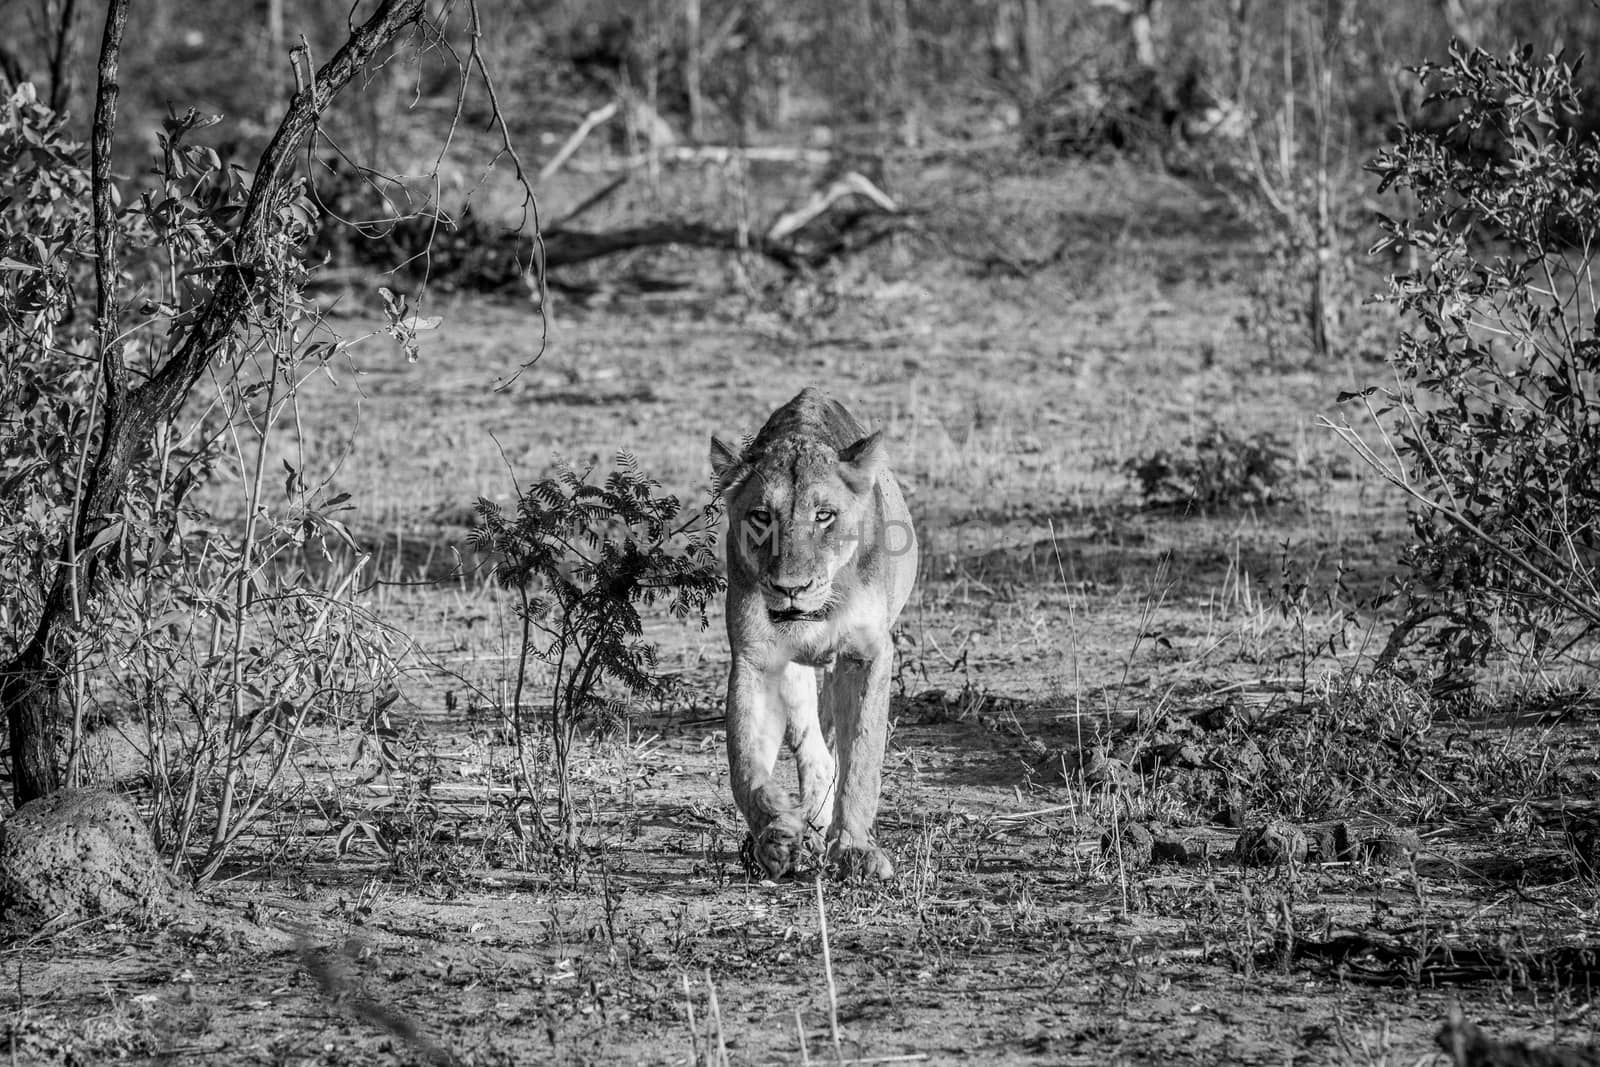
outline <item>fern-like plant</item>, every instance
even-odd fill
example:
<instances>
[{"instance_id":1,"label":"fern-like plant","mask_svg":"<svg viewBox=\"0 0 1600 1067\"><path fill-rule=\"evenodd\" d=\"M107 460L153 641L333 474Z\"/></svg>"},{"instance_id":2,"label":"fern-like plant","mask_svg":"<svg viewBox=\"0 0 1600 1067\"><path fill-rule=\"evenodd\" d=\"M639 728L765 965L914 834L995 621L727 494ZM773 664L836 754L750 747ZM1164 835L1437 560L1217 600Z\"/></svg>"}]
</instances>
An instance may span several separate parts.
<instances>
[{"instance_id":1,"label":"fern-like plant","mask_svg":"<svg viewBox=\"0 0 1600 1067\"><path fill-rule=\"evenodd\" d=\"M570 853L576 844L575 810L571 791L570 757L580 724L587 719L606 725L626 718L629 698L661 699L667 695L673 678L658 671L655 648L643 638L642 608L662 606L676 619L698 618L704 627L708 602L724 586L714 553L719 507L713 502L688 511L641 470L634 456L619 452L613 469L599 485L564 463L557 476L535 484L520 496L513 516L485 498L475 504L479 523L468 537L470 545L497 556L496 580L518 594L521 645L510 716L528 790L537 798L544 768L536 757L530 774L523 702L530 656L551 669L544 719L557 802L557 824L554 838L540 817L538 823L547 840Z\"/></svg>"}]
</instances>

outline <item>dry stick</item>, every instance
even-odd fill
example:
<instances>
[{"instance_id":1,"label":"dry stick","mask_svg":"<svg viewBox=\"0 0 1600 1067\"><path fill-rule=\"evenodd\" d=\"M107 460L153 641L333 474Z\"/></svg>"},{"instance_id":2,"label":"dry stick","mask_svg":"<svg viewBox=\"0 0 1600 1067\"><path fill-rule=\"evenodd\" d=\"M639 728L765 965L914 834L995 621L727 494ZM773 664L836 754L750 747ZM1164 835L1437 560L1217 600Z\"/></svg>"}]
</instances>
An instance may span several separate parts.
<instances>
[{"instance_id":1,"label":"dry stick","mask_svg":"<svg viewBox=\"0 0 1600 1067\"><path fill-rule=\"evenodd\" d=\"M804 1026L800 1009L797 1004L794 1011L797 1033L803 1065L810 1065L809 1055ZM19 972L19 990L20 988L20 970Z\"/></svg>"},{"instance_id":2,"label":"dry stick","mask_svg":"<svg viewBox=\"0 0 1600 1067\"><path fill-rule=\"evenodd\" d=\"M690 982L686 971L681 976L686 1002L687 1021L691 1039L692 1063L698 1066L702 1061L702 1057L698 1032L696 1027Z\"/></svg>"},{"instance_id":3,"label":"dry stick","mask_svg":"<svg viewBox=\"0 0 1600 1067\"><path fill-rule=\"evenodd\" d=\"M619 110L619 103L615 100L587 114L576 129L538 173L537 180L541 182L547 181L556 174L578 149L594 129L613 118Z\"/></svg>"},{"instance_id":4,"label":"dry stick","mask_svg":"<svg viewBox=\"0 0 1600 1067\"><path fill-rule=\"evenodd\" d=\"M717 1061L718 1067L729 1067L729 1061L725 1041L719 1003L709 967L705 971L708 990L708 1010L714 1026L717 1046Z\"/></svg>"},{"instance_id":5,"label":"dry stick","mask_svg":"<svg viewBox=\"0 0 1600 1067\"><path fill-rule=\"evenodd\" d=\"M837 991L832 966L826 914L823 893L822 879L819 875L815 883L821 943L829 1003L829 1015L830 1029L836 1062L843 1063L838 1021L838 1004Z\"/></svg>"},{"instance_id":6,"label":"dry stick","mask_svg":"<svg viewBox=\"0 0 1600 1067\"><path fill-rule=\"evenodd\" d=\"M1121 918L1126 919L1129 913L1129 897L1126 859L1124 855L1124 836L1121 821L1121 807L1120 798L1112 794L1108 785L1106 795L1112 806L1112 832L1115 849L1122 909Z\"/></svg>"},{"instance_id":7,"label":"dry stick","mask_svg":"<svg viewBox=\"0 0 1600 1067\"><path fill-rule=\"evenodd\" d=\"M90 518L85 507L85 471L100 410L101 388L106 392L107 420L122 407L127 391L127 372L116 328L116 309L113 299L116 282L114 211L111 183L111 154L119 92L118 76L121 42L127 19L128 0L114 0L108 8L98 65L97 91L91 136L91 193L96 286L95 329L100 374L92 394L89 414L84 424L82 449L77 461L65 553L65 570L70 592L69 603L74 630L81 628L85 591L79 587L79 541L84 539ZM76 646L70 654L72 725L67 764L69 785L79 759L83 727L83 662ZM51 103L56 106L56 95L61 91L60 70L53 68ZM62 17L61 36L65 39L71 14L70 5ZM59 50L52 62L60 59Z\"/></svg>"},{"instance_id":8,"label":"dry stick","mask_svg":"<svg viewBox=\"0 0 1600 1067\"><path fill-rule=\"evenodd\" d=\"M549 330L546 252L538 202L521 157L513 142L495 84L481 54L482 22L477 0L468 0L471 44L468 59L469 68L476 68L489 100L494 125L500 136L500 146L494 158L508 157L512 162L515 178L523 193L522 222L527 222L530 215L533 226L532 253L529 265L533 278L540 329L539 343L531 357L520 365L518 372L496 386L496 391L507 389L523 370L533 365L545 351ZM458 97L457 117L460 113L460 101Z\"/></svg>"},{"instance_id":9,"label":"dry stick","mask_svg":"<svg viewBox=\"0 0 1600 1067\"><path fill-rule=\"evenodd\" d=\"M281 348L269 343L270 369L254 467L246 492L247 514L240 547L239 571L236 576L232 609L232 631L229 652L229 687L231 696L227 723L222 740L226 748L222 792L204 869L206 877L215 871L223 856L229 827L233 824L233 807L248 747L240 741L241 731L247 734L248 726L245 710L245 692L242 664L247 617L252 603L258 530L259 504L263 494L267 447L277 401ZM241 449L240 460L243 467L244 457Z\"/></svg>"},{"instance_id":10,"label":"dry stick","mask_svg":"<svg viewBox=\"0 0 1600 1067\"><path fill-rule=\"evenodd\" d=\"M299 940L298 950L301 966L317 983L322 995L330 1002L340 1006L357 1019L394 1037L417 1052L422 1062L439 1067L452 1067L459 1062L453 1053L424 1034L420 1023L404 1012L361 994L359 985L346 971L337 956L331 954L327 960L320 958L310 940L302 934Z\"/></svg>"}]
</instances>

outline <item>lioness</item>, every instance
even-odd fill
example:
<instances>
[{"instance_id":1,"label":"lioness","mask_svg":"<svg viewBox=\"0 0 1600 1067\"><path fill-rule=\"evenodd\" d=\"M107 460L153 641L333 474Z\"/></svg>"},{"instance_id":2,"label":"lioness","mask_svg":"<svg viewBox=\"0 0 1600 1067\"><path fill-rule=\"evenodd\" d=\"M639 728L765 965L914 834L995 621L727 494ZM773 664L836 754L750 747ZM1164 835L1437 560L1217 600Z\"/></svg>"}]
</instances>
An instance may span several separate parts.
<instances>
[{"instance_id":1,"label":"lioness","mask_svg":"<svg viewBox=\"0 0 1600 1067\"><path fill-rule=\"evenodd\" d=\"M772 414L743 454L712 436L711 463L728 508L726 620L732 656L725 713L733 794L750 827L757 859L773 878L792 869L809 830L824 834L828 857L842 873L891 878L894 866L873 839L887 731L893 655L891 629L909 597L917 569L917 547L904 498L891 471L879 433L868 434L841 404L808 388ZM800 801L774 781L773 772L784 740L797 758ZM819 715L818 669L823 672ZM837 768L828 736L837 748Z\"/></svg>"}]
</instances>

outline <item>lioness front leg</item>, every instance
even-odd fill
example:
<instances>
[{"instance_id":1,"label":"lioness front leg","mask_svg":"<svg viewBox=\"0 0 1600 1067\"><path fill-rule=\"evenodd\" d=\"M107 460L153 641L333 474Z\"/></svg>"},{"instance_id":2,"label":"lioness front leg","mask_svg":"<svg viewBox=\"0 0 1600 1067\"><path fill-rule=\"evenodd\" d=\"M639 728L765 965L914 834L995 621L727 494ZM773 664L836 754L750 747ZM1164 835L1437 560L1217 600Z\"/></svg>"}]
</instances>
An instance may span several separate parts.
<instances>
[{"instance_id":1,"label":"lioness front leg","mask_svg":"<svg viewBox=\"0 0 1600 1067\"><path fill-rule=\"evenodd\" d=\"M805 684L784 685L783 695L787 718L786 740L796 760L802 807L808 829L822 836L827 833L833 821L837 773L836 762L828 744L825 726L819 717L818 696L815 673L812 668L790 665L789 672L803 672Z\"/></svg>"},{"instance_id":2,"label":"lioness front leg","mask_svg":"<svg viewBox=\"0 0 1600 1067\"><path fill-rule=\"evenodd\" d=\"M841 656L824 684L825 715L831 711L838 752L838 783L834 821L829 839L828 858L847 876L858 875L882 879L893 877L894 867L886 854L877 846L872 835L881 796L881 773L887 737L893 652L890 646L883 648L869 663Z\"/></svg>"},{"instance_id":3,"label":"lioness front leg","mask_svg":"<svg viewBox=\"0 0 1600 1067\"><path fill-rule=\"evenodd\" d=\"M726 712L726 724L732 791L752 835L755 857L770 876L776 878L792 869L803 847L808 828L804 810L790 794L773 780L773 773L790 718L787 707L796 693L810 687L814 718L815 681L809 668L791 664L777 672L768 672L736 659L730 672Z\"/></svg>"}]
</instances>

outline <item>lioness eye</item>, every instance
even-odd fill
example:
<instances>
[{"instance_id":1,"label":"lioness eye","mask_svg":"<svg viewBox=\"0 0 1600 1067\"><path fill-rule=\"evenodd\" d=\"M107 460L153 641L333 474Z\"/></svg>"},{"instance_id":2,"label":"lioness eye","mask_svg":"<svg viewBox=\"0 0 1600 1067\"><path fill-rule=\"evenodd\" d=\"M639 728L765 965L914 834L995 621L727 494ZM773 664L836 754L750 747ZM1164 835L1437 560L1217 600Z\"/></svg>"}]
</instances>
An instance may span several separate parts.
<instances>
[{"instance_id":1,"label":"lioness eye","mask_svg":"<svg viewBox=\"0 0 1600 1067\"><path fill-rule=\"evenodd\" d=\"M816 513L815 517L817 522L826 524L831 522L836 517L836 513L832 510L828 509L819 509Z\"/></svg>"},{"instance_id":2,"label":"lioness eye","mask_svg":"<svg viewBox=\"0 0 1600 1067\"><path fill-rule=\"evenodd\" d=\"M751 521L761 525L766 525L770 523L771 519L770 512L764 509L757 509L750 512L749 517Z\"/></svg>"}]
</instances>

